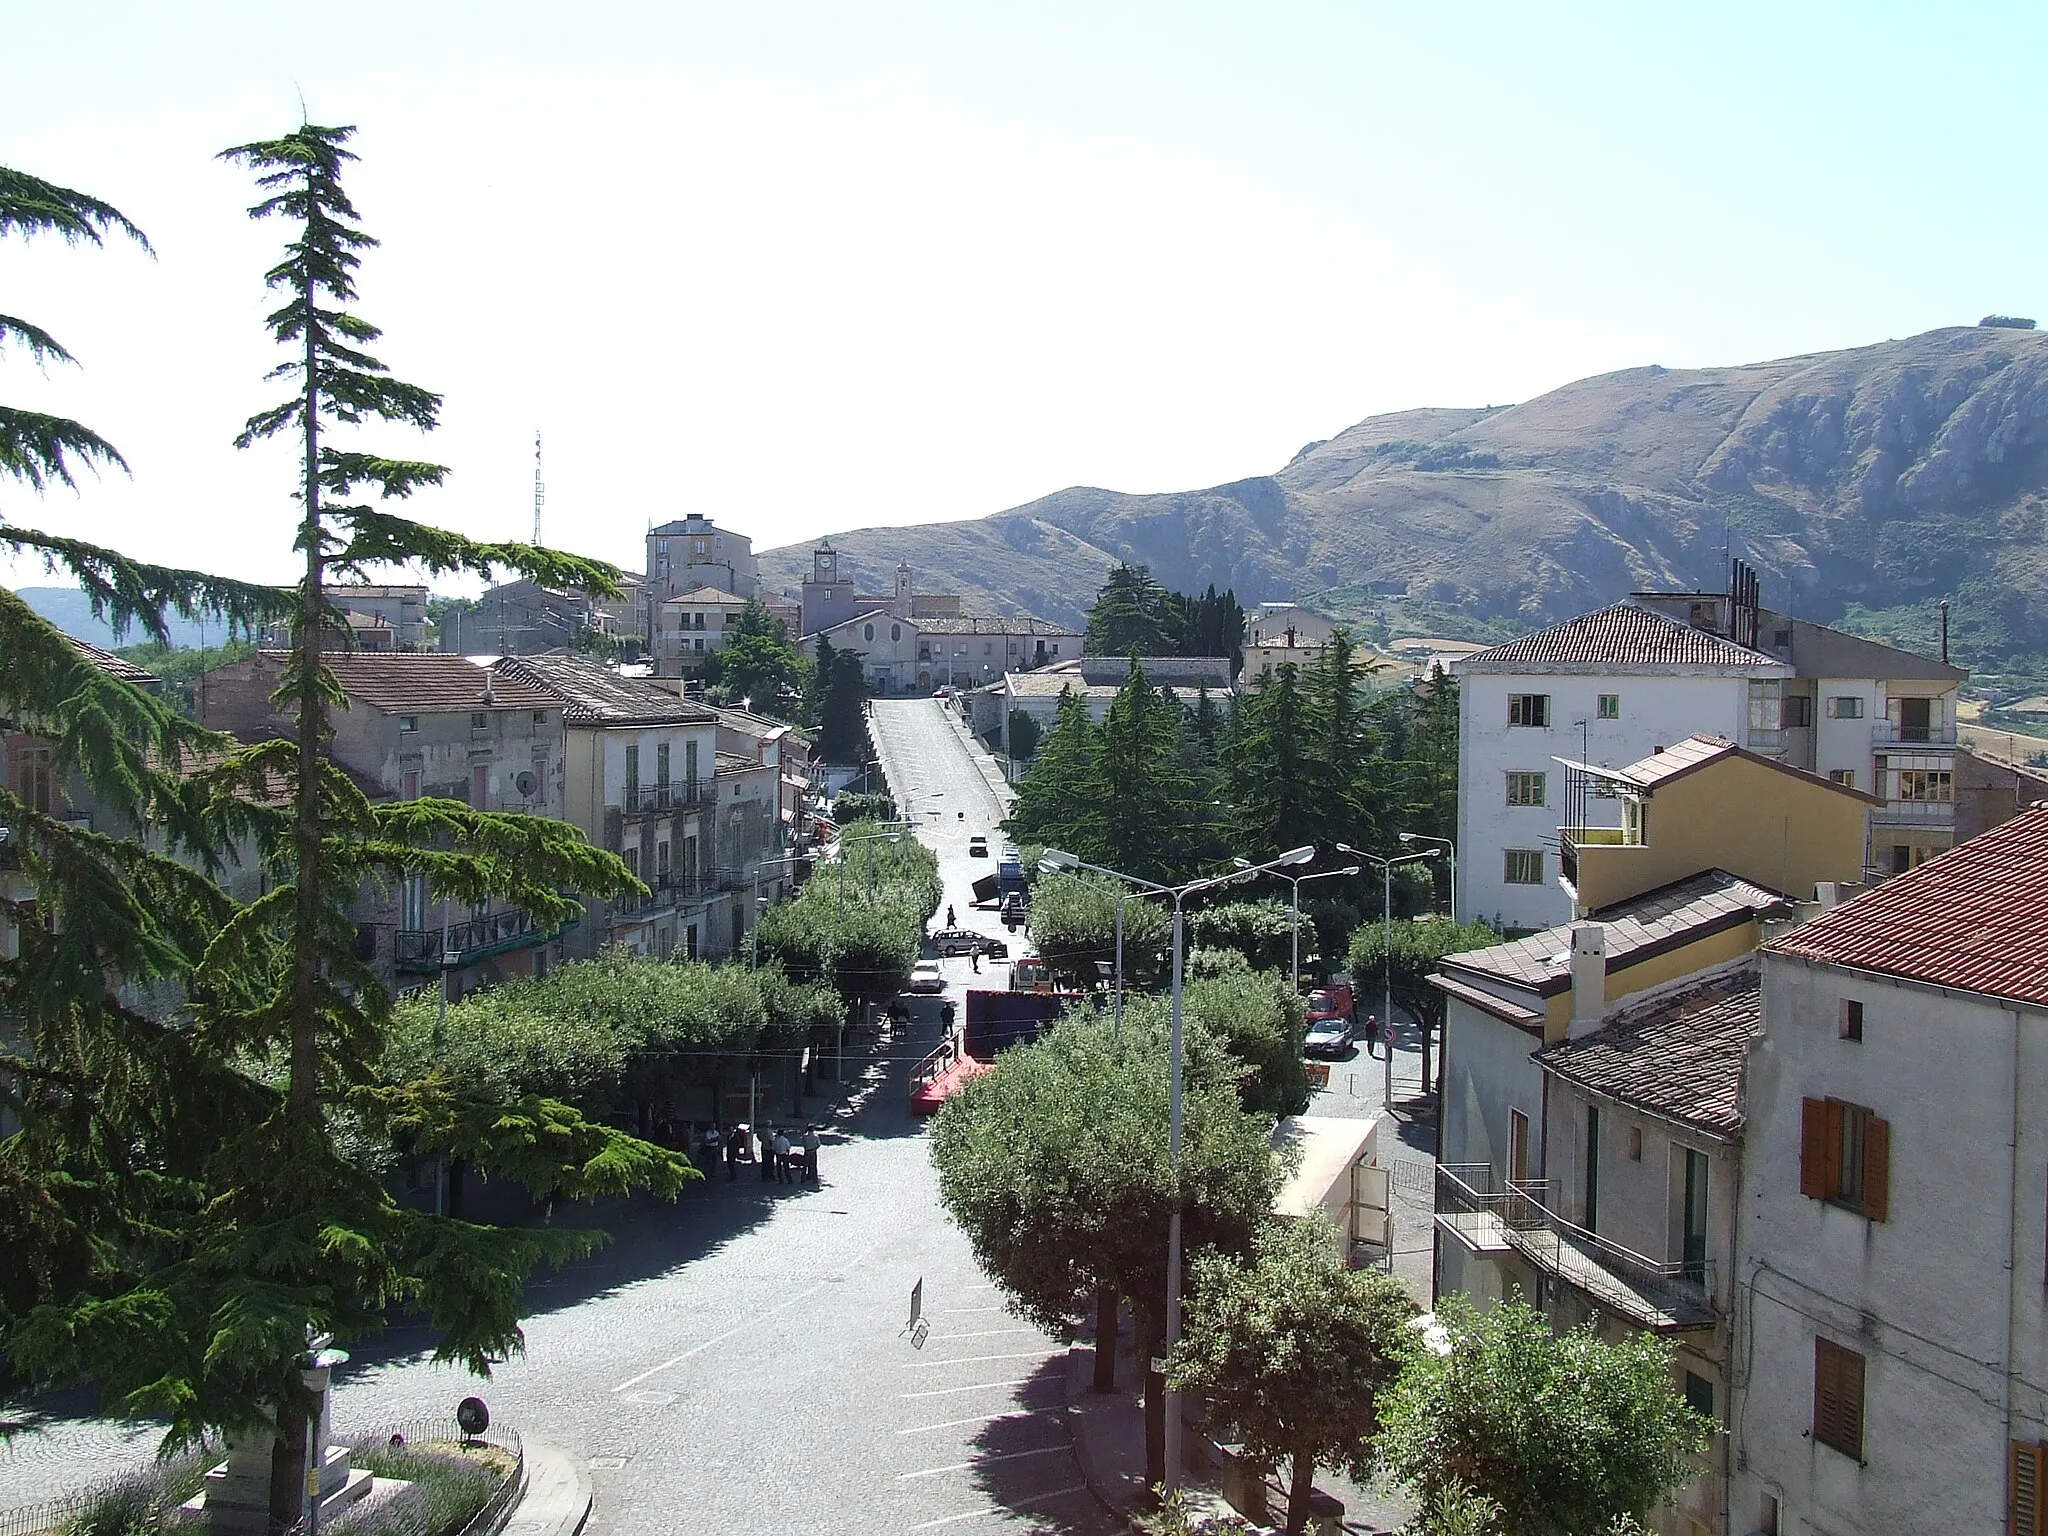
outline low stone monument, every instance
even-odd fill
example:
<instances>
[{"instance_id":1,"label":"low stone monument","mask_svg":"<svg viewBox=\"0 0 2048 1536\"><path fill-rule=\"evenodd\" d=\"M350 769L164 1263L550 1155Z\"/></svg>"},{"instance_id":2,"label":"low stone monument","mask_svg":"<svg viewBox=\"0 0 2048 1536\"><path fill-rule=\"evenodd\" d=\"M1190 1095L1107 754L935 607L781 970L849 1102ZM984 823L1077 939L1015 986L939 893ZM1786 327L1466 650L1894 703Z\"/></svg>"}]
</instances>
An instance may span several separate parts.
<instances>
[{"instance_id":1,"label":"low stone monument","mask_svg":"<svg viewBox=\"0 0 2048 1536\"><path fill-rule=\"evenodd\" d=\"M262 1430L230 1438L227 1460L205 1473L205 1490L181 1507L186 1520L217 1532L262 1532L267 1530L275 1433ZM330 1335L309 1338L309 1357L301 1379L308 1390L318 1394L318 1408L312 1424L312 1444L317 1450L308 1467L308 1489L316 1488L313 1525L322 1526L369 1493L376 1480L371 1472L351 1469L348 1448L330 1443L331 1368L348 1360L346 1352L329 1348Z\"/></svg>"}]
</instances>

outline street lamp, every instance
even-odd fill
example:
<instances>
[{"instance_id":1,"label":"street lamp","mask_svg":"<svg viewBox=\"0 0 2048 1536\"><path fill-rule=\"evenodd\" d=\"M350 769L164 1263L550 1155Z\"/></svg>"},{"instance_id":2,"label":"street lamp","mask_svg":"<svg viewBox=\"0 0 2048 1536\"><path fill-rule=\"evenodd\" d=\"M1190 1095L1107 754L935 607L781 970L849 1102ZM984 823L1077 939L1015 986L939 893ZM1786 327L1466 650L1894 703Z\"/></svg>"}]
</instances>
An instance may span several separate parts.
<instances>
[{"instance_id":1,"label":"street lamp","mask_svg":"<svg viewBox=\"0 0 2048 1536\"><path fill-rule=\"evenodd\" d=\"M1423 843L1439 845L1447 851L1447 858L1451 915L1453 922L1460 921L1457 902L1457 870L1455 843L1450 839L1409 832L1400 832L1397 839L1404 844Z\"/></svg>"},{"instance_id":2,"label":"street lamp","mask_svg":"<svg viewBox=\"0 0 2048 1536\"><path fill-rule=\"evenodd\" d=\"M1318 879L1355 876L1362 873L1362 866L1352 865L1340 869L1299 876L1277 875L1277 877L1288 882L1291 888L1291 980L1294 991L1299 994L1299 945L1300 909L1299 890L1300 886ZM1238 859L1236 862L1243 866L1246 862Z\"/></svg>"},{"instance_id":3,"label":"street lamp","mask_svg":"<svg viewBox=\"0 0 2048 1536\"><path fill-rule=\"evenodd\" d=\"M1393 1103L1393 1025L1391 999L1391 869L1397 866L1434 859L1438 853L1434 848L1400 858L1388 859L1339 843L1338 850L1380 866L1383 873L1383 1003L1382 1022L1385 1053L1383 1112L1391 1114Z\"/></svg>"},{"instance_id":4,"label":"street lamp","mask_svg":"<svg viewBox=\"0 0 2048 1536\"><path fill-rule=\"evenodd\" d=\"M910 826L910 822L892 821L877 824L874 830L850 837L843 835L834 841L839 853L839 911L843 915L846 892L846 844L851 843L872 843L878 840L894 843L900 840L904 829ZM872 846L868 853L868 868L870 883L872 887L873 861Z\"/></svg>"},{"instance_id":5,"label":"street lamp","mask_svg":"<svg viewBox=\"0 0 2048 1536\"><path fill-rule=\"evenodd\" d=\"M749 933L749 969L755 969L758 965L758 923L763 909L772 903L760 894L763 869L784 865L794 865L804 861L805 856L793 854L759 862L754 866L753 881L753 927Z\"/></svg>"},{"instance_id":6,"label":"street lamp","mask_svg":"<svg viewBox=\"0 0 2048 1536\"><path fill-rule=\"evenodd\" d=\"M1169 888L1114 870L1080 860L1077 856L1057 849L1047 849L1042 854L1039 867L1042 873L1062 873L1085 869L1142 889L1147 893L1169 894ZM1120 1040L1125 996L1123 945L1124 907L1130 892L1119 890L1115 911L1114 1026L1116 1039Z\"/></svg>"},{"instance_id":7,"label":"street lamp","mask_svg":"<svg viewBox=\"0 0 2048 1536\"><path fill-rule=\"evenodd\" d=\"M1152 886L1156 893L1173 899L1170 1031L1169 1163L1176 1194L1169 1215L1166 1330L1162 1348L1169 1356L1181 1335L1182 1223L1179 1178L1181 1160L1183 1073L1184 900L1190 895L1287 867L1311 863L1318 853L1313 844L1289 850L1268 861L1176 887ZM1163 1488L1168 1499L1179 1488L1181 1471L1181 1430L1178 1392L1169 1388L1164 1395L1165 1418ZM1065 859L1077 868L1082 861L1049 849L1045 856L1058 867ZM1116 871L1104 872L1145 885Z\"/></svg>"}]
</instances>

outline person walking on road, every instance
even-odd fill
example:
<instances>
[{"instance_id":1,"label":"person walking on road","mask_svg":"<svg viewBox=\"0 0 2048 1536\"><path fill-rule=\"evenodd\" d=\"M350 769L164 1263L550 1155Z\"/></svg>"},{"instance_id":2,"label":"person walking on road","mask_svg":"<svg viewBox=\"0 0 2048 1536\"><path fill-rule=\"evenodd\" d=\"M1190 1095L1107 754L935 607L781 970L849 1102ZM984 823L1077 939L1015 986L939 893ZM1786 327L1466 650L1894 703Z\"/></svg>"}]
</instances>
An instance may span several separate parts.
<instances>
[{"instance_id":1,"label":"person walking on road","mask_svg":"<svg viewBox=\"0 0 2048 1536\"><path fill-rule=\"evenodd\" d=\"M773 1153L775 1164L775 1178L777 1183L787 1184L792 1181L790 1165L791 1159L791 1145L786 1133L778 1130L773 1139Z\"/></svg>"},{"instance_id":2,"label":"person walking on road","mask_svg":"<svg viewBox=\"0 0 2048 1536\"><path fill-rule=\"evenodd\" d=\"M775 1177L774 1134L772 1125L764 1124L756 1131L761 1168L760 1179L766 1183Z\"/></svg>"},{"instance_id":3,"label":"person walking on road","mask_svg":"<svg viewBox=\"0 0 2048 1536\"><path fill-rule=\"evenodd\" d=\"M818 1154L820 1143L818 1128L814 1123L806 1126L802 1139L802 1145L804 1153L804 1178L814 1185L819 1183L818 1168Z\"/></svg>"},{"instance_id":4,"label":"person walking on road","mask_svg":"<svg viewBox=\"0 0 2048 1536\"><path fill-rule=\"evenodd\" d=\"M725 1158L729 1183L736 1180L739 1163L748 1138L747 1128L743 1124L735 1123L728 1132L725 1139Z\"/></svg>"},{"instance_id":5,"label":"person walking on road","mask_svg":"<svg viewBox=\"0 0 2048 1536\"><path fill-rule=\"evenodd\" d=\"M950 929L956 925L956 918L955 909L953 905L949 903L946 910L946 926Z\"/></svg>"}]
</instances>

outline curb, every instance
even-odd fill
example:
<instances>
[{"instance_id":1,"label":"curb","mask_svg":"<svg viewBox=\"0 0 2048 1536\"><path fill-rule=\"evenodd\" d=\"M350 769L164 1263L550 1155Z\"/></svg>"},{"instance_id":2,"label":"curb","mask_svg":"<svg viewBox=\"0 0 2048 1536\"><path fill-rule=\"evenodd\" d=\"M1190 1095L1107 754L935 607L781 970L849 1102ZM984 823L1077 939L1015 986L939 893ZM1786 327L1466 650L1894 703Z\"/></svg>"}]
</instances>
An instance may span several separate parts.
<instances>
[{"instance_id":1,"label":"curb","mask_svg":"<svg viewBox=\"0 0 2048 1536\"><path fill-rule=\"evenodd\" d=\"M1143 1488L1131 1488L1122 1480L1111 1476L1098 1463L1090 1430L1090 1399L1105 1407L1116 1398L1097 1398L1092 1391L1094 1355L1094 1343L1078 1341L1069 1345L1064 1383L1064 1418L1076 1464L1091 1496L1123 1529L1137 1531L1142 1514Z\"/></svg>"},{"instance_id":2,"label":"curb","mask_svg":"<svg viewBox=\"0 0 2048 1536\"><path fill-rule=\"evenodd\" d=\"M510 1511L501 1530L521 1536L580 1536L588 1520L593 1502L593 1486L585 1465L555 1447L529 1441L525 1445L527 1488L519 1503Z\"/></svg>"}]
</instances>

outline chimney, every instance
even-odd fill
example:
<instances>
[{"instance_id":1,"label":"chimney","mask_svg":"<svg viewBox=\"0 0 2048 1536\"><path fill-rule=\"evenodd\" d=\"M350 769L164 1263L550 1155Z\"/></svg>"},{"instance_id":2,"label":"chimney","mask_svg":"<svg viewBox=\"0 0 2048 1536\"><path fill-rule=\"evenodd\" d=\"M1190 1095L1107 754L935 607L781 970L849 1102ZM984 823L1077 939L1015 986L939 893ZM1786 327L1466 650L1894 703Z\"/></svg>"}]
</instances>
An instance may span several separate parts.
<instances>
[{"instance_id":1,"label":"chimney","mask_svg":"<svg viewBox=\"0 0 2048 1536\"><path fill-rule=\"evenodd\" d=\"M1940 604L1940 659L1945 665L1949 660L1949 600L1942 600Z\"/></svg>"},{"instance_id":2,"label":"chimney","mask_svg":"<svg viewBox=\"0 0 2048 1536\"><path fill-rule=\"evenodd\" d=\"M1595 1028L1606 1009L1605 985L1606 953L1604 925L1579 921L1571 925L1572 1016L1568 1034L1578 1035Z\"/></svg>"}]
</instances>

